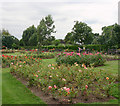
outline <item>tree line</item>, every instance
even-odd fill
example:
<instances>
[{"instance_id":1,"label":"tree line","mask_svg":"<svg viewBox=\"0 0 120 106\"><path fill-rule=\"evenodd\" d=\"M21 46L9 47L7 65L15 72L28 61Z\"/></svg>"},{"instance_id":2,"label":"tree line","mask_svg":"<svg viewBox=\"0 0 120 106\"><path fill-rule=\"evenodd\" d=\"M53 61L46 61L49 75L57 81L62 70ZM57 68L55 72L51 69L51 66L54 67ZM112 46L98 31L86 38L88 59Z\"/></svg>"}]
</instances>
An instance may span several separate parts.
<instances>
[{"instance_id":1,"label":"tree line","mask_svg":"<svg viewBox=\"0 0 120 106\"><path fill-rule=\"evenodd\" d=\"M68 32L63 40L61 39L56 39L55 36L52 36L52 33L56 33L55 28L54 22L52 16L50 15L48 15L40 21L39 25L36 27L33 25L24 30L22 36L22 38L23 39L19 40L15 37L11 35L8 31L9 30L2 29L0 32L2 35L2 45L7 47L10 48L18 48L21 46L38 46L39 50L42 46L51 45L56 45L56 46L62 43L67 44L76 45L76 44L80 45L97 44L106 45L109 47L113 47L120 48L120 25L119 25L116 23L112 25L108 26L106 26L102 27L102 32L101 36L99 33L94 33L92 32L92 28L89 26L84 22L75 21L75 23L71 31L72 32Z\"/></svg>"}]
</instances>

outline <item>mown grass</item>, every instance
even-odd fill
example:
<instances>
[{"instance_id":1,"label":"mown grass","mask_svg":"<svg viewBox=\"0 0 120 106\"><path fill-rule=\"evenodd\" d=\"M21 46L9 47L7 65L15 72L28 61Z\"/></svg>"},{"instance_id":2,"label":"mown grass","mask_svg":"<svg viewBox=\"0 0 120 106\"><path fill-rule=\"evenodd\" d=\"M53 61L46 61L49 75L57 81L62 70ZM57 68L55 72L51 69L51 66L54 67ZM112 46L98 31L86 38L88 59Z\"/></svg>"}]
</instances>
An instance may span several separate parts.
<instances>
[{"instance_id":1,"label":"mown grass","mask_svg":"<svg viewBox=\"0 0 120 106\"><path fill-rule=\"evenodd\" d=\"M45 104L41 99L33 94L32 93L29 89L24 86L26 85L24 85L19 81L14 78L9 72L9 68L5 68L3 69L2 70L2 104Z\"/></svg>"},{"instance_id":2,"label":"mown grass","mask_svg":"<svg viewBox=\"0 0 120 106\"><path fill-rule=\"evenodd\" d=\"M109 73L111 73L115 75L118 75L118 60L114 60L116 61L109 61L105 62L104 66L96 67L93 69L97 70L101 69Z\"/></svg>"}]
</instances>

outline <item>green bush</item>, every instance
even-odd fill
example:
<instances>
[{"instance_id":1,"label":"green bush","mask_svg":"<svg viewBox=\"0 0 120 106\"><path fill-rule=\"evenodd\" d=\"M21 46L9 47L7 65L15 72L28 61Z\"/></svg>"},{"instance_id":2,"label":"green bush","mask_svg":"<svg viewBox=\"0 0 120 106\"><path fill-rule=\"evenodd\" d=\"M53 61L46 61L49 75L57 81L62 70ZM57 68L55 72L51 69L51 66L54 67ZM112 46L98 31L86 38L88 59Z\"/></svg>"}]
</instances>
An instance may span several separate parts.
<instances>
[{"instance_id":1,"label":"green bush","mask_svg":"<svg viewBox=\"0 0 120 106\"><path fill-rule=\"evenodd\" d=\"M87 54L85 53L82 54L78 53L77 54L73 52L69 53L65 52L63 54L59 54L56 59L57 64L59 65L64 63L64 64L68 65L68 64L72 65L76 63L81 65L81 67L83 63L85 66L96 66L94 67L104 65L105 59L103 59L102 55L99 53L92 54L92 53Z\"/></svg>"},{"instance_id":2,"label":"green bush","mask_svg":"<svg viewBox=\"0 0 120 106\"><path fill-rule=\"evenodd\" d=\"M15 50L6 50L2 49L2 53L15 53Z\"/></svg>"},{"instance_id":3,"label":"green bush","mask_svg":"<svg viewBox=\"0 0 120 106\"><path fill-rule=\"evenodd\" d=\"M103 45L85 45L85 49L89 49L90 51L94 50L99 51L99 52L104 50L107 51L108 50L107 46Z\"/></svg>"},{"instance_id":4,"label":"green bush","mask_svg":"<svg viewBox=\"0 0 120 106\"><path fill-rule=\"evenodd\" d=\"M69 99L72 104L72 99L77 97L78 99L80 95L83 99L87 100L90 98L98 98L102 99L103 98L109 98L107 97L111 96L111 88L114 84L117 78L111 74L105 73L106 72L102 70L98 72L99 71L94 71L94 69L86 69L82 68L78 65L79 66L74 65L70 66L70 65L66 67L65 65L58 66L54 64L49 64L48 66L44 65L45 64L41 62L30 65L29 64L27 65L18 61L18 65L11 65L10 70L11 73L16 74L17 74L17 76L27 79L29 87L30 86L34 86L41 89L44 93L53 98L58 99L58 102L62 100L63 99Z\"/></svg>"}]
</instances>

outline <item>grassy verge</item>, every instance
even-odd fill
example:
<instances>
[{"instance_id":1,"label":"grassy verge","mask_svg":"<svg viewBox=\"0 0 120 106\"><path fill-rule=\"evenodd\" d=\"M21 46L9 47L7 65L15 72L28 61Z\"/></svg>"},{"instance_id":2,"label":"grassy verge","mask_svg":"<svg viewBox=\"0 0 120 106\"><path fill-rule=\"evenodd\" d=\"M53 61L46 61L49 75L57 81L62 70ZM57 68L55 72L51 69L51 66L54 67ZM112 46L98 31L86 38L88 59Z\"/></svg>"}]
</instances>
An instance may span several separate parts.
<instances>
[{"instance_id":1,"label":"grassy verge","mask_svg":"<svg viewBox=\"0 0 120 106\"><path fill-rule=\"evenodd\" d=\"M9 69L7 68L6 68L2 70L2 104L45 104L41 99L33 94L32 93L29 89L24 86L21 82L17 80L9 73Z\"/></svg>"},{"instance_id":2,"label":"grassy verge","mask_svg":"<svg viewBox=\"0 0 120 106\"><path fill-rule=\"evenodd\" d=\"M104 66L102 66L94 68L96 70L102 69L103 70L109 73L111 73L115 75L118 75L118 60L114 60L116 61L107 61Z\"/></svg>"}]
</instances>

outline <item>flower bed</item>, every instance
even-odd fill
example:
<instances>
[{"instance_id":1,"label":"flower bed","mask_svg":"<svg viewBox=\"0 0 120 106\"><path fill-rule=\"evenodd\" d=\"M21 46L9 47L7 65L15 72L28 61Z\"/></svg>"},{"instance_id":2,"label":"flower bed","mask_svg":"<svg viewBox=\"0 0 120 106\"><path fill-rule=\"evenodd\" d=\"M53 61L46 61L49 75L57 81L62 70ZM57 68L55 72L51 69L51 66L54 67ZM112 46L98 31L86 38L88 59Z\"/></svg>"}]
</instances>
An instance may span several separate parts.
<instances>
[{"instance_id":1,"label":"flower bed","mask_svg":"<svg viewBox=\"0 0 120 106\"><path fill-rule=\"evenodd\" d=\"M2 49L2 52L0 53L15 53L15 51L13 50L8 50Z\"/></svg>"},{"instance_id":2,"label":"flower bed","mask_svg":"<svg viewBox=\"0 0 120 106\"><path fill-rule=\"evenodd\" d=\"M64 53L58 54L57 59L56 57L56 61L58 65L63 64L63 63L67 65L70 64L71 65L75 63L80 64L82 67L82 64L85 64L87 66L96 66L94 67L104 65L105 60L99 52L95 53L96 54L88 53L90 54L82 53L83 54L78 53L70 52L72 53L64 52Z\"/></svg>"},{"instance_id":3,"label":"flower bed","mask_svg":"<svg viewBox=\"0 0 120 106\"><path fill-rule=\"evenodd\" d=\"M42 61L41 60L40 58L33 58L32 56L26 57L28 56L14 56L2 55L2 67L5 68L6 67L10 67L11 64L16 64L21 63L22 65L22 63L26 65L26 64L30 64L29 65Z\"/></svg>"},{"instance_id":4,"label":"flower bed","mask_svg":"<svg viewBox=\"0 0 120 106\"><path fill-rule=\"evenodd\" d=\"M94 100L100 99L109 98L112 91L111 92L111 88L114 84L114 83L117 79L116 77L104 72L105 71L100 70L99 72L92 69L84 68L86 67L84 64L82 69L79 64L75 63L75 64L71 66L69 64L67 67L64 65L60 65L60 66L52 64L50 64L47 66L46 66L41 62L31 64L33 65L27 64L23 64L25 63L18 62L18 64L11 64L10 71L11 73L23 78L28 81L28 87L35 86L39 88L47 95L52 97L54 99L59 101L57 102L64 102L64 100L67 100L68 103L74 103L74 99L76 98L79 99L79 98L83 100L84 101L89 101L89 99L96 99Z\"/></svg>"}]
</instances>

